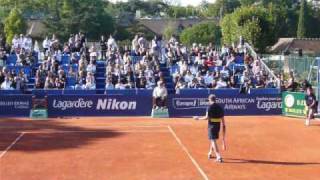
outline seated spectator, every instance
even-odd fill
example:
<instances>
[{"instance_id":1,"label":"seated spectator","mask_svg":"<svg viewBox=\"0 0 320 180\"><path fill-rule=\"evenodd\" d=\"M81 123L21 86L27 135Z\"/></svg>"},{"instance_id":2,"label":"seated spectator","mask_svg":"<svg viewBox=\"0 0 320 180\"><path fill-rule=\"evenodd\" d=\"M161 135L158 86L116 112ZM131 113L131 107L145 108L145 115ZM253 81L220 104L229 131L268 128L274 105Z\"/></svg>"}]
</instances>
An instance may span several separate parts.
<instances>
[{"instance_id":1,"label":"seated spectator","mask_svg":"<svg viewBox=\"0 0 320 180\"><path fill-rule=\"evenodd\" d=\"M26 76L24 76L24 74L21 70L18 75L19 76L14 77L14 81L13 82L12 87L17 90L23 90L27 87L26 86L27 81L28 81Z\"/></svg>"},{"instance_id":2,"label":"seated spectator","mask_svg":"<svg viewBox=\"0 0 320 180\"><path fill-rule=\"evenodd\" d=\"M90 60L90 64L88 65L87 66L86 71L89 72L93 73L94 75L96 72L96 65L92 63L94 63L94 61L92 60Z\"/></svg>"},{"instance_id":3,"label":"seated spectator","mask_svg":"<svg viewBox=\"0 0 320 180\"><path fill-rule=\"evenodd\" d=\"M49 75L48 75L45 81L44 88L45 89L54 89L55 87L55 82L53 77L49 77Z\"/></svg>"},{"instance_id":4,"label":"seated spectator","mask_svg":"<svg viewBox=\"0 0 320 180\"><path fill-rule=\"evenodd\" d=\"M6 76L3 83L1 85L1 89L4 90L12 90L13 89L12 84L12 80L11 82L8 76Z\"/></svg>"},{"instance_id":5,"label":"seated spectator","mask_svg":"<svg viewBox=\"0 0 320 180\"><path fill-rule=\"evenodd\" d=\"M277 88L277 82L275 78L273 77L269 78L269 79L266 83L266 88Z\"/></svg>"},{"instance_id":6,"label":"seated spectator","mask_svg":"<svg viewBox=\"0 0 320 180\"><path fill-rule=\"evenodd\" d=\"M184 77L184 81L187 83L191 82L194 78L194 77L191 72L192 71L188 70L186 75Z\"/></svg>"},{"instance_id":7,"label":"seated spectator","mask_svg":"<svg viewBox=\"0 0 320 180\"><path fill-rule=\"evenodd\" d=\"M95 90L96 88L95 79L93 73L89 72L88 72L86 80L85 89L91 90Z\"/></svg>"},{"instance_id":8,"label":"seated spectator","mask_svg":"<svg viewBox=\"0 0 320 180\"><path fill-rule=\"evenodd\" d=\"M120 78L119 77L117 84L115 85L115 89L126 89L126 85L122 82Z\"/></svg>"},{"instance_id":9,"label":"seated spectator","mask_svg":"<svg viewBox=\"0 0 320 180\"><path fill-rule=\"evenodd\" d=\"M217 82L217 84L215 88L216 89L218 89L227 88L227 84L222 78L221 76Z\"/></svg>"},{"instance_id":10,"label":"seated spectator","mask_svg":"<svg viewBox=\"0 0 320 180\"><path fill-rule=\"evenodd\" d=\"M232 89L237 88L237 84L234 76L232 76L228 79L227 84L227 86Z\"/></svg>"},{"instance_id":11,"label":"seated spectator","mask_svg":"<svg viewBox=\"0 0 320 180\"><path fill-rule=\"evenodd\" d=\"M153 107L154 109L158 109L159 107L164 108L168 105L166 103L168 94L167 89L166 89L163 81L159 81L157 84L157 87L154 88L153 93Z\"/></svg>"},{"instance_id":12,"label":"seated spectator","mask_svg":"<svg viewBox=\"0 0 320 180\"><path fill-rule=\"evenodd\" d=\"M115 89L115 87L112 82L112 79L111 78L107 78L106 81L105 89L108 90Z\"/></svg>"},{"instance_id":13,"label":"seated spectator","mask_svg":"<svg viewBox=\"0 0 320 180\"><path fill-rule=\"evenodd\" d=\"M188 84L188 88L195 89L199 88L200 86L199 82L198 82L197 78L195 78L190 82Z\"/></svg>"},{"instance_id":14,"label":"seated spectator","mask_svg":"<svg viewBox=\"0 0 320 180\"><path fill-rule=\"evenodd\" d=\"M224 79L228 79L230 75L230 70L225 66L223 66L222 70L220 72L221 77Z\"/></svg>"},{"instance_id":15,"label":"seated spectator","mask_svg":"<svg viewBox=\"0 0 320 180\"><path fill-rule=\"evenodd\" d=\"M258 88L265 88L265 81L259 76L258 75L257 80L255 87Z\"/></svg>"},{"instance_id":16,"label":"seated spectator","mask_svg":"<svg viewBox=\"0 0 320 180\"><path fill-rule=\"evenodd\" d=\"M146 88L147 82L147 81L145 77L141 77L140 79L139 77L139 82L137 84L137 88L144 89Z\"/></svg>"},{"instance_id":17,"label":"seated spectator","mask_svg":"<svg viewBox=\"0 0 320 180\"><path fill-rule=\"evenodd\" d=\"M77 73L72 66L69 66L68 77L72 77L77 79Z\"/></svg>"},{"instance_id":18,"label":"seated spectator","mask_svg":"<svg viewBox=\"0 0 320 180\"><path fill-rule=\"evenodd\" d=\"M147 79L146 88L149 89L153 89L155 86L155 81L153 77L148 77Z\"/></svg>"},{"instance_id":19,"label":"seated spectator","mask_svg":"<svg viewBox=\"0 0 320 180\"><path fill-rule=\"evenodd\" d=\"M187 84L181 77L176 84L175 89L178 90L187 88Z\"/></svg>"},{"instance_id":20,"label":"seated spectator","mask_svg":"<svg viewBox=\"0 0 320 180\"><path fill-rule=\"evenodd\" d=\"M290 76L288 82L287 86L286 87L287 90L290 91L296 91L297 87L298 87L298 83L294 81L296 80L295 79L292 70L289 75Z\"/></svg>"},{"instance_id":21,"label":"seated spectator","mask_svg":"<svg viewBox=\"0 0 320 180\"><path fill-rule=\"evenodd\" d=\"M204 78L204 82L207 87L212 87L212 84L214 79L214 75L209 71L207 71L206 75L202 78Z\"/></svg>"}]
</instances>

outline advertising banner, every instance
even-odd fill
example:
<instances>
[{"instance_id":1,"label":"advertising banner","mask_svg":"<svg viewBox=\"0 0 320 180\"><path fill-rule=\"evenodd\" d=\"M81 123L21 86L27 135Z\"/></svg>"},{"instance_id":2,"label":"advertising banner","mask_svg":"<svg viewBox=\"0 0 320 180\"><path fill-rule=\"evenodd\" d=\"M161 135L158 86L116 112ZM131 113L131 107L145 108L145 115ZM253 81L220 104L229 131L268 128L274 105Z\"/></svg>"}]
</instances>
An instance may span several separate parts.
<instances>
[{"instance_id":1,"label":"advertising banner","mask_svg":"<svg viewBox=\"0 0 320 180\"><path fill-rule=\"evenodd\" d=\"M152 107L152 98L149 96L138 96L106 95L48 95L48 113L49 117L66 116L150 116Z\"/></svg>"},{"instance_id":2,"label":"advertising banner","mask_svg":"<svg viewBox=\"0 0 320 180\"><path fill-rule=\"evenodd\" d=\"M13 116L16 117L21 116L28 117L31 109L32 107L32 96L30 95L0 95L0 116L13 117Z\"/></svg>"},{"instance_id":3,"label":"advertising banner","mask_svg":"<svg viewBox=\"0 0 320 180\"><path fill-rule=\"evenodd\" d=\"M217 96L217 103L221 105L225 110L225 114L228 115L280 115L281 113L281 95L250 95L240 94L231 96L229 95L221 95ZM170 116L201 116L205 115L206 109L208 106L208 95L198 95L192 96L176 95L169 98L169 110Z\"/></svg>"},{"instance_id":4,"label":"advertising banner","mask_svg":"<svg viewBox=\"0 0 320 180\"><path fill-rule=\"evenodd\" d=\"M305 95L304 93L296 92L283 92L282 96L283 102L283 107L282 111L283 115L287 116L300 117L305 117L307 112L306 106L305 103Z\"/></svg>"}]
</instances>

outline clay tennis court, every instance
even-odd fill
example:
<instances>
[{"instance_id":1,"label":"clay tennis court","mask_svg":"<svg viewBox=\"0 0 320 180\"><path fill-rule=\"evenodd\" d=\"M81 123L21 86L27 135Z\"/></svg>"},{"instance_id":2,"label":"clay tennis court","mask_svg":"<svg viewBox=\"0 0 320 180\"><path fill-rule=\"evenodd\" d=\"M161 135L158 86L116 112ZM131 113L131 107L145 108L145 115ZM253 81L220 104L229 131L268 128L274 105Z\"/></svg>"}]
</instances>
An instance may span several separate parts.
<instances>
[{"instance_id":1,"label":"clay tennis court","mask_svg":"<svg viewBox=\"0 0 320 180\"><path fill-rule=\"evenodd\" d=\"M145 117L90 118L43 120L33 121L15 118L0 120L0 180L17 180L21 179L36 180L44 179L49 180L78 179L140 179L190 179L194 180L209 179L298 179L320 179L320 122L313 122L312 126L306 128L302 120L277 116L245 117L227 117L227 140L228 150L221 152L226 163L219 164L207 159L208 143L207 139L206 122L187 119L153 119Z\"/></svg>"}]
</instances>

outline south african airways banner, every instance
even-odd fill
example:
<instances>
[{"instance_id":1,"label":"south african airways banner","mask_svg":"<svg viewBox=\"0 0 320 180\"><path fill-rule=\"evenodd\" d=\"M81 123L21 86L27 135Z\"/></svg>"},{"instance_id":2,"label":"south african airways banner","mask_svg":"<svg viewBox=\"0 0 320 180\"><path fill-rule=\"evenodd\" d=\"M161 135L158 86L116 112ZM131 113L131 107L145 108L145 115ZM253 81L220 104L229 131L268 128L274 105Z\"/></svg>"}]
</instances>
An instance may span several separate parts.
<instances>
[{"instance_id":1,"label":"south african airways banner","mask_svg":"<svg viewBox=\"0 0 320 180\"><path fill-rule=\"evenodd\" d=\"M281 101L281 95L259 95L241 94L232 96L228 95L221 95L217 96L217 103L223 107L225 111L225 115L280 115L281 113L282 102ZM208 95L193 95L192 97L183 95L174 95L169 100L169 111L170 115L175 116L198 116L205 115L208 104Z\"/></svg>"}]
</instances>

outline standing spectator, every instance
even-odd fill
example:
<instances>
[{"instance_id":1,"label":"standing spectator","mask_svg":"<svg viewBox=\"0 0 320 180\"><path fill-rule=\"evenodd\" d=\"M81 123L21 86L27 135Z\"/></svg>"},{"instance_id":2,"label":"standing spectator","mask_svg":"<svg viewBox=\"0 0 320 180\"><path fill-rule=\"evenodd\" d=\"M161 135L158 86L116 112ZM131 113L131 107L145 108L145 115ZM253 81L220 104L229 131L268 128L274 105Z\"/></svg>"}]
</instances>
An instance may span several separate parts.
<instances>
[{"instance_id":1,"label":"standing spectator","mask_svg":"<svg viewBox=\"0 0 320 180\"><path fill-rule=\"evenodd\" d=\"M108 50L110 51L114 51L118 48L117 45L116 41L115 40L112 36L111 34L107 42Z\"/></svg>"},{"instance_id":2,"label":"standing spectator","mask_svg":"<svg viewBox=\"0 0 320 180\"><path fill-rule=\"evenodd\" d=\"M44 53L47 54L47 52L50 48L51 42L49 38L48 37L47 35L43 41L42 46L44 50Z\"/></svg>"},{"instance_id":3,"label":"standing spectator","mask_svg":"<svg viewBox=\"0 0 320 180\"><path fill-rule=\"evenodd\" d=\"M106 39L104 35L102 35L100 41L100 52L101 60L105 60L107 59L106 55L107 49L107 43Z\"/></svg>"}]
</instances>

